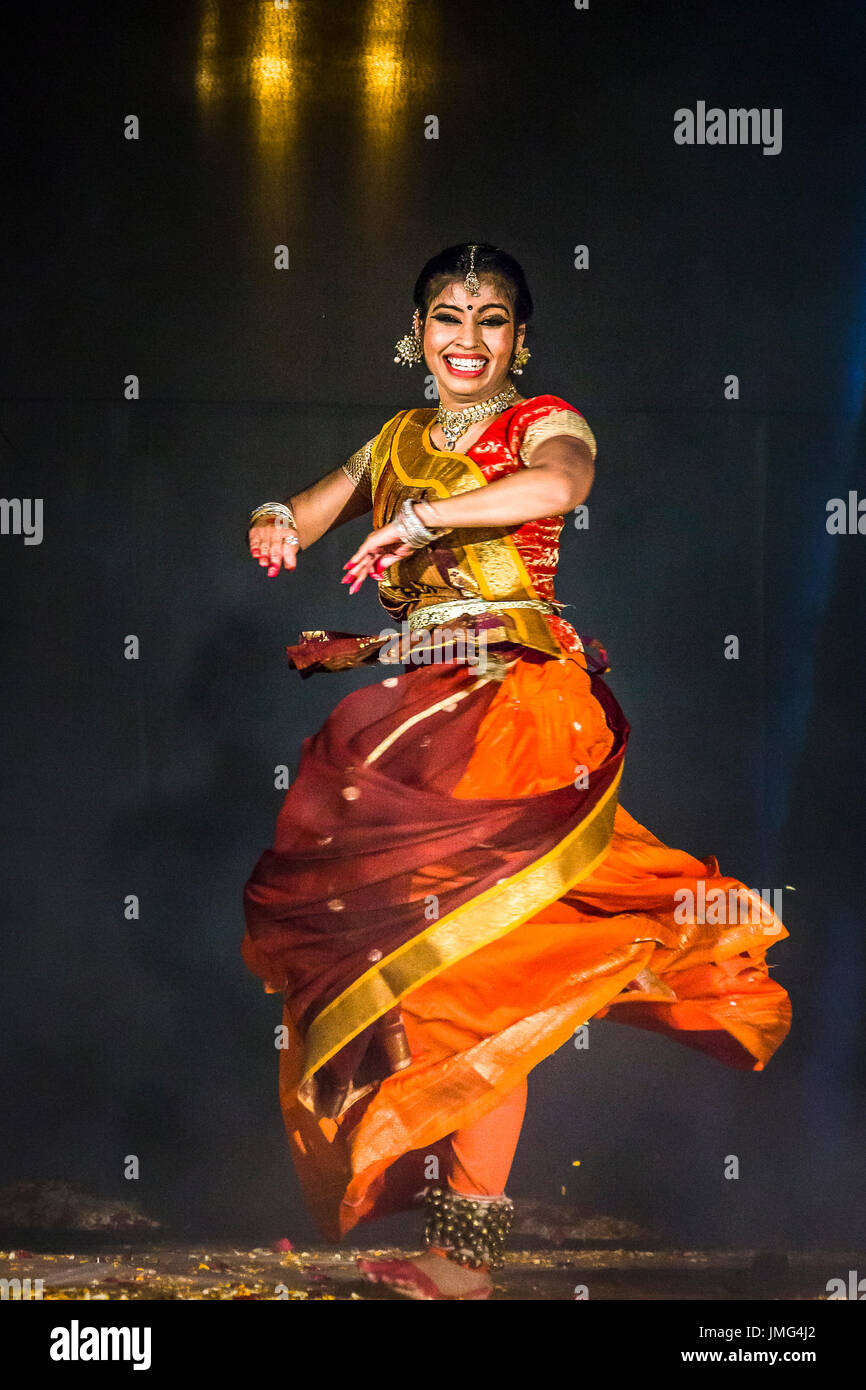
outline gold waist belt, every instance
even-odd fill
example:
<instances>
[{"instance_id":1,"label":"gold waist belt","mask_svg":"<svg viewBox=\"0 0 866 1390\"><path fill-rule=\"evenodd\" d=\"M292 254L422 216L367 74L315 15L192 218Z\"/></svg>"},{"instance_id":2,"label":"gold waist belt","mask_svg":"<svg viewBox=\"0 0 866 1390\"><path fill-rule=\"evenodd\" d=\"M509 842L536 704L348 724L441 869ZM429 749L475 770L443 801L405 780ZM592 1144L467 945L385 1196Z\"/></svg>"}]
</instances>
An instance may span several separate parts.
<instances>
[{"instance_id":1,"label":"gold waist belt","mask_svg":"<svg viewBox=\"0 0 866 1390\"><path fill-rule=\"evenodd\" d=\"M477 615L487 613L503 613L509 609L528 608L550 613L556 612L553 605L545 601L533 599L527 600L511 600L505 599L493 601L463 599L429 605L413 610L408 616L407 620L410 630L426 629L435 626L441 622L448 622L459 617Z\"/></svg>"}]
</instances>

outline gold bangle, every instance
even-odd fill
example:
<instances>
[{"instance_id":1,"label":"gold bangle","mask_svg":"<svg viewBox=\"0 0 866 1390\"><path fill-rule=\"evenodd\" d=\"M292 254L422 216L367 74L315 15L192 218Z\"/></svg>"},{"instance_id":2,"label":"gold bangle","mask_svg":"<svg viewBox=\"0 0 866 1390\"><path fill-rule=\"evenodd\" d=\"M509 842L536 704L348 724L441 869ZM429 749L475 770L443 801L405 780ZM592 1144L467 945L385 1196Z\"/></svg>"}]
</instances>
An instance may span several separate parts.
<instances>
[{"instance_id":1,"label":"gold bangle","mask_svg":"<svg viewBox=\"0 0 866 1390\"><path fill-rule=\"evenodd\" d=\"M255 509L251 515L248 530L252 528L259 520L268 519L281 520L283 524L288 525L293 529L297 530L297 524L291 507L284 503L268 502Z\"/></svg>"}]
</instances>

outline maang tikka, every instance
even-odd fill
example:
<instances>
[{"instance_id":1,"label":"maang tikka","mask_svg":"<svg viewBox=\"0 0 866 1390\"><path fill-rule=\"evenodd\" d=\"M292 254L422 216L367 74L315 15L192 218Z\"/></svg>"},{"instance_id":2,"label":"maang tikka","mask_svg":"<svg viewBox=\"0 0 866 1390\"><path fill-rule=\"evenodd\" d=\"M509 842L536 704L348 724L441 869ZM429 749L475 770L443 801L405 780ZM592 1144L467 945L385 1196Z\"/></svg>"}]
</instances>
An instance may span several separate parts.
<instances>
[{"instance_id":1,"label":"maang tikka","mask_svg":"<svg viewBox=\"0 0 866 1390\"><path fill-rule=\"evenodd\" d=\"M465 278L463 288L467 295L473 296L477 297L481 293L481 288L479 280L475 270L475 253L477 248L477 244L473 244L469 246L470 254L470 266Z\"/></svg>"},{"instance_id":2,"label":"maang tikka","mask_svg":"<svg viewBox=\"0 0 866 1390\"><path fill-rule=\"evenodd\" d=\"M393 362L403 365L411 366L423 360L423 353L421 345L420 318L419 311L416 307L412 320L413 328L412 332L400 338L395 345L397 353Z\"/></svg>"}]
</instances>

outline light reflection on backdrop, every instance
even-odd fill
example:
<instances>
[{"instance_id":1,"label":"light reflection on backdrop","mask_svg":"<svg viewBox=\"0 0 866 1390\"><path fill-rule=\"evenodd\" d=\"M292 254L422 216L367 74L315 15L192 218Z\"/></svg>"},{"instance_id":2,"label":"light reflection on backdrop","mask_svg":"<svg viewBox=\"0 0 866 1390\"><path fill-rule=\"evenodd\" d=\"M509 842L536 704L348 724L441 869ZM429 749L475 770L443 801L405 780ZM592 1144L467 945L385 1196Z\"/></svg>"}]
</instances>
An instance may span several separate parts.
<instances>
[{"instance_id":1,"label":"light reflection on backdrop","mask_svg":"<svg viewBox=\"0 0 866 1390\"><path fill-rule=\"evenodd\" d=\"M398 119L405 106L410 83L411 67L406 52L412 5L409 0L387 0L387 3L370 3L367 12L360 58L362 90L363 131L373 147L380 147L394 137Z\"/></svg>"},{"instance_id":2,"label":"light reflection on backdrop","mask_svg":"<svg viewBox=\"0 0 866 1390\"><path fill-rule=\"evenodd\" d=\"M279 218L289 205L297 212L304 178L318 178L315 151L330 138L340 143L358 187L352 198L359 213L381 215L379 201L384 189L423 139L423 123L434 88L436 12L421 0L375 0L347 8L322 0L293 0L284 8L268 0L250 0L245 6L226 0L201 0L198 24L195 88L203 138L222 144L228 130L248 142L252 208Z\"/></svg>"},{"instance_id":3,"label":"light reflection on backdrop","mask_svg":"<svg viewBox=\"0 0 866 1390\"><path fill-rule=\"evenodd\" d=\"M233 189L226 231L232 243L223 253L237 270L229 293L241 317L255 312L266 341L288 343L302 320L309 335L311 314L325 318L314 298L323 261L313 250L314 241L348 235L366 261L379 253L383 208L406 202L402 193L412 168L435 150L424 138L424 116L435 111L438 92L438 7L421 0L364 0L351 6L330 0L292 0L285 9L269 0L199 0L195 17L195 70L192 81L204 160L213 162L215 177ZM292 286L292 296L278 294L261 303L261 285L275 285L272 255L277 246L288 246L290 269L305 263L312 273ZM296 392L309 391L313 367L292 359L289 377ZM321 342L310 338L310 364L318 352L335 350L332 338Z\"/></svg>"},{"instance_id":4,"label":"light reflection on backdrop","mask_svg":"<svg viewBox=\"0 0 866 1390\"><path fill-rule=\"evenodd\" d=\"M247 60L253 121L253 133L262 161L273 168L281 163L295 135L299 114L299 106L306 84L302 79L302 43L304 16L309 14L310 7L294 3L287 9L277 9L274 5L262 2L256 5L255 23L251 34Z\"/></svg>"}]
</instances>

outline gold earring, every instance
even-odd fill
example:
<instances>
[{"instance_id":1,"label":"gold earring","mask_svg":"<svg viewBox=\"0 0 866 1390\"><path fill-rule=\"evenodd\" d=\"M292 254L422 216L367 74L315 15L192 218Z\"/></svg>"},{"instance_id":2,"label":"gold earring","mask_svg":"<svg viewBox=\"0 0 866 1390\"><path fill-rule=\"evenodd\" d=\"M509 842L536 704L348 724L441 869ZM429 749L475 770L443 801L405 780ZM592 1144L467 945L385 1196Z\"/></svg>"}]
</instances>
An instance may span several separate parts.
<instances>
[{"instance_id":1,"label":"gold earring","mask_svg":"<svg viewBox=\"0 0 866 1390\"><path fill-rule=\"evenodd\" d=\"M510 371L517 375L521 375L523 368L526 364L531 356L530 352L524 345L515 353Z\"/></svg>"},{"instance_id":2,"label":"gold earring","mask_svg":"<svg viewBox=\"0 0 866 1390\"><path fill-rule=\"evenodd\" d=\"M393 359L396 364L411 366L423 360L419 311L416 309L413 315L412 324L412 332L399 339L395 345L397 356Z\"/></svg>"}]
</instances>

